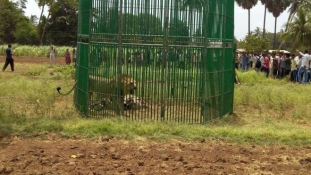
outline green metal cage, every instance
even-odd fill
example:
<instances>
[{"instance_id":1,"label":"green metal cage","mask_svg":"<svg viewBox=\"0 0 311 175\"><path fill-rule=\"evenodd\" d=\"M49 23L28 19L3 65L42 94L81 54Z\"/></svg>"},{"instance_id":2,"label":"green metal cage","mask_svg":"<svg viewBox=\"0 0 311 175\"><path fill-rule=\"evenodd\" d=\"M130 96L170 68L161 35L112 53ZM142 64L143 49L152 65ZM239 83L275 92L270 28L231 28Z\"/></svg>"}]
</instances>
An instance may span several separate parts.
<instances>
[{"instance_id":1,"label":"green metal cage","mask_svg":"<svg viewBox=\"0 0 311 175\"><path fill-rule=\"evenodd\" d=\"M216 118L219 118L233 111L234 79L234 0L228 0L84 0L79 0L78 40L76 74L77 86L74 93L74 103L79 112L88 117L123 117L127 119L171 121L182 123L205 123ZM122 75L126 75L133 78L132 84L136 89L128 91L124 90Z\"/></svg>"}]
</instances>

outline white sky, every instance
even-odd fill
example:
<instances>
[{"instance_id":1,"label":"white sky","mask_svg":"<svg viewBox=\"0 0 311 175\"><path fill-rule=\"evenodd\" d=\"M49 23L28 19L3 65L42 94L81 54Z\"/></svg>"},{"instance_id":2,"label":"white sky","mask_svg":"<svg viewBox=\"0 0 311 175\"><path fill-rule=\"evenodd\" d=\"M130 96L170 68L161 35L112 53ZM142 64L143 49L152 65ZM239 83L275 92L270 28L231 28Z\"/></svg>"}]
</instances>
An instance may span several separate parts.
<instances>
[{"instance_id":1,"label":"white sky","mask_svg":"<svg viewBox=\"0 0 311 175\"><path fill-rule=\"evenodd\" d=\"M247 33L248 31L248 11L243 9L237 5L235 3L235 36L239 39L243 39ZM251 9L251 31L255 29L257 27L263 28L263 26L264 6L259 2L256 6ZM35 15L39 16L41 11L35 2L35 0L28 0L27 9L25 10L26 16ZM282 13L278 19L277 26L277 31L281 31L280 30L286 22L289 15L287 9L286 11ZM271 13L267 13L266 24L266 30L270 32L274 32L274 18Z\"/></svg>"}]
</instances>

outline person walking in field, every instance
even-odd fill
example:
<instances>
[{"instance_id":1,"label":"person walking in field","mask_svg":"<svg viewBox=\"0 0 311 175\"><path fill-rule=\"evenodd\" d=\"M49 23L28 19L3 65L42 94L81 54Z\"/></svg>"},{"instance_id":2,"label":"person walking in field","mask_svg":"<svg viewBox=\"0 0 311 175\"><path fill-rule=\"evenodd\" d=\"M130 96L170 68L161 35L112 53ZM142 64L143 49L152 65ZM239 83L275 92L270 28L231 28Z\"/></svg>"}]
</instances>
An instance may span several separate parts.
<instances>
[{"instance_id":1,"label":"person walking in field","mask_svg":"<svg viewBox=\"0 0 311 175\"><path fill-rule=\"evenodd\" d=\"M55 63L55 48L52 46L51 45L50 52L50 62L51 64Z\"/></svg>"},{"instance_id":2,"label":"person walking in field","mask_svg":"<svg viewBox=\"0 0 311 175\"><path fill-rule=\"evenodd\" d=\"M70 54L69 49L66 49L65 63L68 65L70 65L71 61L71 57Z\"/></svg>"},{"instance_id":3,"label":"person walking in field","mask_svg":"<svg viewBox=\"0 0 311 175\"><path fill-rule=\"evenodd\" d=\"M10 63L11 71L14 71L14 60L12 54L13 56L13 51L11 50L12 46L13 45L9 44L7 49L6 50L6 60L4 65L2 71L6 71L5 70Z\"/></svg>"}]
</instances>

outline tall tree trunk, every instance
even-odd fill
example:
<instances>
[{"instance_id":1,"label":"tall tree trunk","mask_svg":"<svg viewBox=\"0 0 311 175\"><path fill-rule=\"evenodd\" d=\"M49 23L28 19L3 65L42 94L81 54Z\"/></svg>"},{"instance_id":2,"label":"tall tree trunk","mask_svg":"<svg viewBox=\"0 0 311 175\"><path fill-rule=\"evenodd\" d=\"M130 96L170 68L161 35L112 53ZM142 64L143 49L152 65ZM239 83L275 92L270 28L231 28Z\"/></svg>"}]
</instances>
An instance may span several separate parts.
<instances>
[{"instance_id":1,"label":"tall tree trunk","mask_svg":"<svg viewBox=\"0 0 311 175\"><path fill-rule=\"evenodd\" d=\"M45 22L42 34L41 33L40 45L42 45L43 40L45 33L46 28L48 21L48 20L50 16L50 10L47 17L47 20Z\"/></svg>"},{"instance_id":2,"label":"tall tree trunk","mask_svg":"<svg viewBox=\"0 0 311 175\"><path fill-rule=\"evenodd\" d=\"M263 38L265 38L266 26L266 15L267 7L265 4L264 16L263 29Z\"/></svg>"},{"instance_id":3,"label":"tall tree trunk","mask_svg":"<svg viewBox=\"0 0 311 175\"><path fill-rule=\"evenodd\" d=\"M248 35L250 35L250 9L248 9Z\"/></svg>"},{"instance_id":4,"label":"tall tree trunk","mask_svg":"<svg viewBox=\"0 0 311 175\"><path fill-rule=\"evenodd\" d=\"M46 5L43 5L41 11L38 23L37 30L38 30L40 25L43 14L45 6Z\"/></svg>"},{"instance_id":5,"label":"tall tree trunk","mask_svg":"<svg viewBox=\"0 0 311 175\"><path fill-rule=\"evenodd\" d=\"M276 33L277 21L277 17L275 17L275 22L274 35L274 40L273 49L277 48L276 47Z\"/></svg>"}]
</instances>

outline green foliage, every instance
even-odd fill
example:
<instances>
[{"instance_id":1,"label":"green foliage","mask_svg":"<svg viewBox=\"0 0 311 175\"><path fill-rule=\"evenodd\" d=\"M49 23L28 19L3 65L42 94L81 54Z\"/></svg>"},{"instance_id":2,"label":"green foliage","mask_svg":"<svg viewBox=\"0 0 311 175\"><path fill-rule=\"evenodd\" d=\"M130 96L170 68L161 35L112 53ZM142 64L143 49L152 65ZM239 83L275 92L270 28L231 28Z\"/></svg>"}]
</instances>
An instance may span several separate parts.
<instances>
[{"instance_id":1,"label":"green foliage","mask_svg":"<svg viewBox=\"0 0 311 175\"><path fill-rule=\"evenodd\" d=\"M257 37L255 36L250 35L246 37L245 40L238 42L238 48L242 48L249 52L255 53L259 53L263 51L264 50L268 50L270 47L270 43L268 39L260 37Z\"/></svg>"},{"instance_id":2,"label":"green foliage","mask_svg":"<svg viewBox=\"0 0 311 175\"><path fill-rule=\"evenodd\" d=\"M311 32L311 13L303 8L299 8L296 15L292 20L292 21L288 26L288 31L287 31L281 35L281 39L284 41L285 40L287 40L291 42L291 49L295 50L296 49L300 47L306 47L306 48L310 46Z\"/></svg>"},{"instance_id":3,"label":"green foliage","mask_svg":"<svg viewBox=\"0 0 311 175\"><path fill-rule=\"evenodd\" d=\"M45 70L46 69L40 68L39 69L35 69L28 71L28 74L32 76L38 76L42 74Z\"/></svg>"},{"instance_id":4,"label":"green foliage","mask_svg":"<svg viewBox=\"0 0 311 175\"><path fill-rule=\"evenodd\" d=\"M16 39L14 35L14 31L21 26L17 26L18 23L22 23L23 22L27 19L19 8L17 3L9 1L10 0L2 0L0 4L0 37L2 41L1 42L7 43L11 43L16 41Z\"/></svg>"},{"instance_id":5,"label":"green foliage","mask_svg":"<svg viewBox=\"0 0 311 175\"><path fill-rule=\"evenodd\" d=\"M170 26L169 35L173 37L179 37L176 39L173 38L174 42L178 42L187 43L189 42L189 37L188 39L189 33L189 29L188 31L187 23L184 21L176 19L172 18L174 19L171 19ZM183 37L185 38L180 38Z\"/></svg>"},{"instance_id":6,"label":"green foliage","mask_svg":"<svg viewBox=\"0 0 311 175\"><path fill-rule=\"evenodd\" d=\"M54 3L53 4L53 10L51 11L51 15L47 22L48 22L46 28L46 37L49 42L54 44L55 45L72 45L76 42L77 38L78 18L78 6L77 1L70 1L66 0L68 1L58 1Z\"/></svg>"},{"instance_id":7,"label":"green foliage","mask_svg":"<svg viewBox=\"0 0 311 175\"><path fill-rule=\"evenodd\" d=\"M37 44L38 38L37 31L35 27L27 20L28 21L24 20L19 22L16 24L16 29L13 33L14 36L16 40L15 41L20 44L29 44L27 45Z\"/></svg>"},{"instance_id":8,"label":"green foliage","mask_svg":"<svg viewBox=\"0 0 311 175\"><path fill-rule=\"evenodd\" d=\"M78 1L76 0L57 1L51 0L38 0L38 5L43 8L48 7L49 14L45 17L44 15L40 16L38 24L37 23L37 16L32 16L28 18L25 16L24 11L27 0L12 1L8 0L1 0L0 7L0 44L5 43L15 43L33 45L39 44L39 38L42 38L44 44L65 45L74 45L77 39L78 5Z\"/></svg>"},{"instance_id":9,"label":"green foliage","mask_svg":"<svg viewBox=\"0 0 311 175\"><path fill-rule=\"evenodd\" d=\"M75 76L75 71L74 64L69 65L71 66L66 65L55 67L54 66L54 71L57 72L61 73L65 78L72 78L72 80Z\"/></svg>"}]
</instances>

